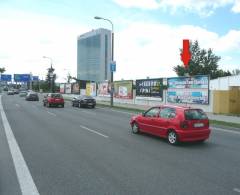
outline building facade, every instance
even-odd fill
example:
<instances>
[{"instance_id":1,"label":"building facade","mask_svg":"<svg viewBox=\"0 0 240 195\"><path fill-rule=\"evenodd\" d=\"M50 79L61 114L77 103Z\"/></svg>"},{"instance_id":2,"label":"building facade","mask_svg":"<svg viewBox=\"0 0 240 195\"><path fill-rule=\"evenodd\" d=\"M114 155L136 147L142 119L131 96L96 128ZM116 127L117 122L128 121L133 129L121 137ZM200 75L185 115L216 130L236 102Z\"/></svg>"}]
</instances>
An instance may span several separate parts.
<instances>
[{"instance_id":1,"label":"building facade","mask_svg":"<svg viewBox=\"0 0 240 195\"><path fill-rule=\"evenodd\" d=\"M110 80L111 76L110 68L111 56L111 32L110 30L99 28L101 29L93 30L91 31L86 33L79 36L77 42L77 78L81 80L86 80L98 82L104 81L106 80Z\"/></svg>"}]
</instances>

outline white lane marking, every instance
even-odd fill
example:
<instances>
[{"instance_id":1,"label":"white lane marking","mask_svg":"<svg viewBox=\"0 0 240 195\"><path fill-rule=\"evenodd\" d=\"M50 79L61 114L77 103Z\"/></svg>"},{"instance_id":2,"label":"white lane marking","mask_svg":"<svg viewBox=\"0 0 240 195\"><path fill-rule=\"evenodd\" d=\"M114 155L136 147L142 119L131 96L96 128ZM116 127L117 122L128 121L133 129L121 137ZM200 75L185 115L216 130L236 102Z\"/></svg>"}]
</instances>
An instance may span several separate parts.
<instances>
[{"instance_id":1,"label":"white lane marking","mask_svg":"<svg viewBox=\"0 0 240 195\"><path fill-rule=\"evenodd\" d=\"M106 138L109 138L109 136L103 134L98 132L98 131L93 130L81 125L80 126L80 127L91 132L99 135Z\"/></svg>"},{"instance_id":2,"label":"white lane marking","mask_svg":"<svg viewBox=\"0 0 240 195\"><path fill-rule=\"evenodd\" d=\"M9 123L8 121L2 105L2 97L0 94L0 104L1 116L7 139L7 140L12 157L14 166L16 171L17 176L21 190L22 194L25 195L30 195L28 194L35 195L39 195L39 193L31 175L23 156L16 140L13 133Z\"/></svg>"},{"instance_id":3,"label":"white lane marking","mask_svg":"<svg viewBox=\"0 0 240 195\"><path fill-rule=\"evenodd\" d=\"M17 106L15 107L20 107L20 105L18 104L14 104Z\"/></svg>"},{"instance_id":4,"label":"white lane marking","mask_svg":"<svg viewBox=\"0 0 240 195\"><path fill-rule=\"evenodd\" d=\"M234 188L233 191L240 193L240 189L236 188Z\"/></svg>"},{"instance_id":5,"label":"white lane marking","mask_svg":"<svg viewBox=\"0 0 240 195\"><path fill-rule=\"evenodd\" d=\"M92 112L81 110L81 112L92 115L96 115L97 114Z\"/></svg>"},{"instance_id":6,"label":"white lane marking","mask_svg":"<svg viewBox=\"0 0 240 195\"><path fill-rule=\"evenodd\" d=\"M107 108L96 107L99 109L102 109L115 112L126 114L131 115L137 114L135 113L129 112L116 110Z\"/></svg>"},{"instance_id":7,"label":"white lane marking","mask_svg":"<svg viewBox=\"0 0 240 195\"><path fill-rule=\"evenodd\" d=\"M240 135L240 131L228 130L220 128L214 127L212 127L213 130L225 132L230 133L236 134Z\"/></svg>"},{"instance_id":8,"label":"white lane marking","mask_svg":"<svg viewBox=\"0 0 240 195\"><path fill-rule=\"evenodd\" d=\"M56 114L51 112L47 111L48 114L55 116L58 116Z\"/></svg>"}]
</instances>

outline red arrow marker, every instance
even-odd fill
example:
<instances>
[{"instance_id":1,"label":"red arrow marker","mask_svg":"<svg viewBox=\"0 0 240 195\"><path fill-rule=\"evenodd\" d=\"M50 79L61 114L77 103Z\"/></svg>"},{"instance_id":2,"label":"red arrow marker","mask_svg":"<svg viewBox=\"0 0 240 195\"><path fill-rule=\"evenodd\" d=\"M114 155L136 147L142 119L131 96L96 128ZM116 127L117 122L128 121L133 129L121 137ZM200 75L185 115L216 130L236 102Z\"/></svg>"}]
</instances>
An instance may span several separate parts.
<instances>
[{"instance_id":1,"label":"red arrow marker","mask_svg":"<svg viewBox=\"0 0 240 195\"><path fill-rule=\"evenodd\" d=\"M191 58L191 52L189 50L189 40L185 39L184 41L183 39L183 49L181 55L181 59L186 69L188 66L189 62Z\"/></svg>"}]
</instances>

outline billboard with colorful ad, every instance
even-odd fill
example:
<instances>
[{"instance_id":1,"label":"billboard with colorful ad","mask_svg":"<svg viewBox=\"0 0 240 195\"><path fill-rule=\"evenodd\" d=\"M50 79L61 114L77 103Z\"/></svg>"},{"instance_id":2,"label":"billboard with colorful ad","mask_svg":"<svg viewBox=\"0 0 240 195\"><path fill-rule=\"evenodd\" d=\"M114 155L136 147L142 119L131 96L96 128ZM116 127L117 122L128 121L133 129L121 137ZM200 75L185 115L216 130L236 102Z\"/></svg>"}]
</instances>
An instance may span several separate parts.
<instances>
[{"instance_id":1,"label":"billboard with colorful ad","mask_svg":"<svg viewBox=\"0 0 240 195\"><path fill-rule=\"evenodd\" d=\"M197 75L199 76L187 77L182 77L168 78L168 80L167 101L171 103L180 103L201 104L209 104L209 77L205 75Z\"/></svg>"},{"instance_id":2,"label":"billboard with colorful ad","mask_svg":"<svg viewBox=\"0 0 240 195\"><path fill-rule=\"evenodd\" d=\"M157 78L155 79L144 79L136 80L136 99L155 99L161 101L163 100L163 79L161 78Z\"/></svg>"},{"instance_id":3,"label":"billboard with colorful ad","mask_svg":"<svg viewBox=\"0 0 240 195\"><path fill-rule=\"evenodd\" d=\"M73 83L72 86L72 93L75 94L80 94L80 88L79 83Z\"/></svg>"},{"instance_id":4,"label":"billboard with colorful ad","mask_svg":"<svg viewBox=\"0 0 240 195\"><path fill-rule=\"evenodd\" d=\"M71 83L66 83L65 86L65 93L67 94L71 94Z\"/></svg>"},{"instance_id":5,"label":"billboard with colorful ad","mask_svg":"<svg viewBox=\"0 0 240 195\"><path fill-rule=\"evenodd\" d=\"M61 94L65 93L65 85L66 84L62 83L60 85L60 93L63 93Z\"/></svg>"},{"instance_id":6,"label":"billboard with colorful ad","mask_svg":"<svg viewBox=\"0 0 240 195\"><path fill-rule=\"evenodd\" d=\"M96 96L96 83L87 83L86 86L86 95L90 96L94 96L92 97Z\"/></svg>"},{"instance_id":7,"label":"billboard with colorful ad","mask_svg":"<svg viewBox=\"0 0 240 195\"><path fill-rule=\"evenodd\" d=\"M133 99L133 82L132 80L128 80L126 81L115 81L114 84L114 97L116 98L129 99Z\"/></svg>"},{"instance_id":8,"label":"billboard with colorful ad","mask_svg":"<svg viewBox=\"0 0 240 195\"><path fill-rule=\"evenodd\" d=\"M108 82L100 82L102 83L98 83L98 86L97 95L100 96L110 97L109 88L110 86Z\"/></svg>"}]
</instances>

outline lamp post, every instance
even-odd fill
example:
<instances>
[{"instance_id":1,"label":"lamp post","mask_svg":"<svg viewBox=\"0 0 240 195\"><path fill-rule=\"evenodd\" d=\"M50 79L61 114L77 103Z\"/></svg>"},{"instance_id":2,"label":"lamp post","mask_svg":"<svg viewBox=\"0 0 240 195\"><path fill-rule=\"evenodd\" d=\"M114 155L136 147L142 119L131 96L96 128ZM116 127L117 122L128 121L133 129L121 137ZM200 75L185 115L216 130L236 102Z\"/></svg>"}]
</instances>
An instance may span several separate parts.
<instances>
[{"instance_id":1,"label":"lamp post","mask_svg":"<svg viewBox=\"0 0 240 195\"><path fill-rule=\"evenodd\" d=\"M112 55L112 63L114 60L114 26L111 20L109 20L109 19L97 16L95 16L94 19L99 19L107 21L111 24L112 28L112 39L111 43ZM110 96L111 94L110 104L112 108L113 106L113 72L111 69L111 81L110 79L111 83L111 89Z\"/></svg>"},{"instance_id":2,"label":"lamp post","mask_svg":"<svg viewBox=\"0 0 240 195\"><path fill-rule=\"evenodd\" d=\"M52 66L52 58L45 56L42 57L45 58L46 58L50 60L51 61L51 65L49 71L50 75L49 73L50 81L50 87L52 94L53 92L53 79L54 75L53 72L54 70Z\"/></svg>"}]
</instances>

